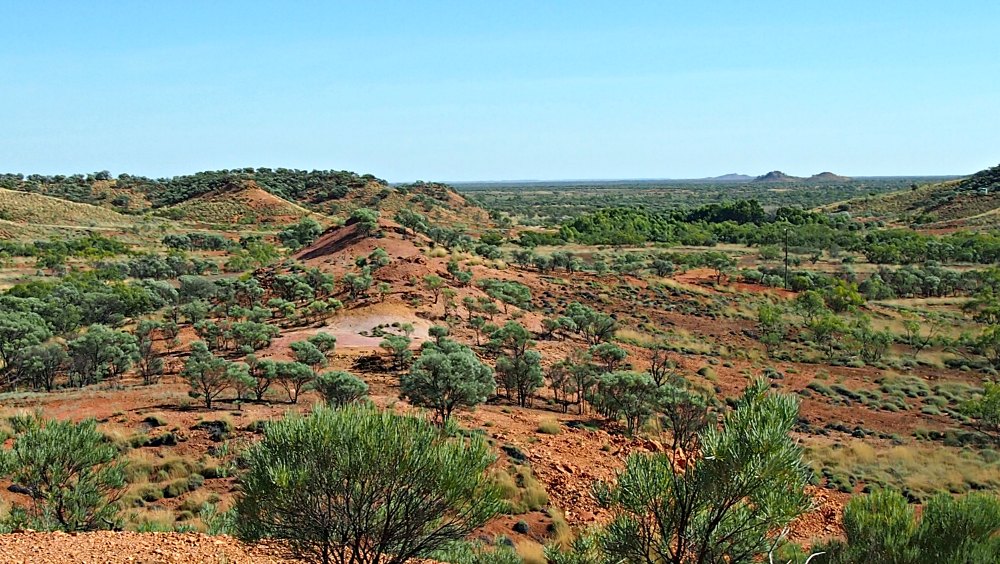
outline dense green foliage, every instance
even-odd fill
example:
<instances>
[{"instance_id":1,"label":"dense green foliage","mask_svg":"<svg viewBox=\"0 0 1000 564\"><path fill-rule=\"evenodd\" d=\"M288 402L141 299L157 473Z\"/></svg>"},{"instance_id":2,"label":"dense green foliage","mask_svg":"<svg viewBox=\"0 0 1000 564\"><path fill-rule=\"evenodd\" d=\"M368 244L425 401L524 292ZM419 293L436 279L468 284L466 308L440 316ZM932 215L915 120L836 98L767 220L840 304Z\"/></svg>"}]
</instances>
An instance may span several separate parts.
<instances>
[{"instance_id":1,"label":"dense green foliage","mask_svg":"<svg viewBox=\"0 0 1000 564\"><path fill-rule=\"evenodd\" d=\"M431 409L442 424L446 423L455 409L473 407L486 401L495 391L496 383L492 369L481 362L470 348L446 338L442 338L435 342L425 342L420 356L411 369L400 381L402 394L413 404Z\"/></svg>"},{"instance_id":2,"label":"dense green foliage","mask_svg":"<svg viewBox=\"0 0 1000 564\"><path fill-rule=\"evenodd\" d=\"M846 541L836 541L829 546L815 549L827 553L817 561L835 563L880 562L896 564L953 564L994 562L1000 551L1000 500L994 495L983 493L971 493L957 498L947 493L942 493L930 499L924 506L918 518L914 509L900 493L887 490L852 498L845 508L843 518Z\"/></svg>"},{"instance_id":3,"label":"dense green foliage","mask_svg":"<svg viewBox=\"0 0 1000 564\"><path fill-rule=\"evenodd\" d=\"M707 562L750 563L770 552L780 541L772 534L809 509L809 499L804 490L808 477L800 449L789 435L798 417L798 406L795 397L768 392L766 382L758 381L749 386L732 411L726 415L721 429L711 426L702 431L700 458L683 470L677 469L670 457L663 454L630 456L615 485L597 484L594 495L616 515L600 536L601 549L613 561L688 563Z\"/></svg>"},{"instance_id":4,"label":"dense green foliage","mask_svg":"<svg viewBox=\"0 0 1000 564\"><path fill-rule=\"evenodd\" d=\"M203 400L206 408L211 409L214 401L225 391L231 388L240 374L240 370L231 363L211 353L203 341L195 341L191 347L191 353L183 368L182 375L189 384L192 396Z\"/></svg>"},{"instance_id":5,"label":"dense green foliage","mask_svg":"<svg viewBox=\"0 0 1000 564\"><path fill-rule=\"evenodd\" d=\"M320 407L306 417L292 415L266 426L263 440L250 447L244 456L247 471L241 479L242 489L235 507L238 534L244 539L277 538L286 541L294 554L315 562L347 564L400 564L418 556L426 556L466 536L503 509L499 491L484 473L494 458L482 439L453 440L441 435L439 428L421 419L354 405L337 410Z\"/></svg>"},{"instance_id":6,"label":"dense green foliage","mask_svg":"<svg viewBox=\"0 0 1000 564\"><path fill-rule=\"evenodd\" d=\"M0 450L0 470L14 483L27 490L30 501L26 506L17 503L8 518L8 525L43 530L58 530L70 532L117 528L119 524L117 500L125 486L124 466L118 459L118 451L97 429L95 420L90 419L77 423L53 420L48 421L29 416L16 418L12 423L16 430L13 445L8 449Z\"/></svg>"},{"instance_id":7,"label":"dense green foliage","mask_svg":"<svg viewBox=\"0 0 1000 564\"><path fill-rule=\"evenodd\" d=\"M318 374L312 386L323 398L327 405L334 407L340 407L361 400L368 395L368 385L361 379L345 371L329 371Z\"/></svg>"}]
</instances>

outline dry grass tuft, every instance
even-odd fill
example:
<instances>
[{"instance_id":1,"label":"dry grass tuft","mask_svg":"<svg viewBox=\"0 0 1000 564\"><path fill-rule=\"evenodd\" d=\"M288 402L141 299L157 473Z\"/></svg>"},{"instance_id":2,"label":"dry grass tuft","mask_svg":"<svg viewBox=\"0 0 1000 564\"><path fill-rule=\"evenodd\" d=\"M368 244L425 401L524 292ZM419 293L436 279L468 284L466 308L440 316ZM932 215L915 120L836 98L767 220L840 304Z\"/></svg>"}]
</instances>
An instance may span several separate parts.
<instances>
[{"instance_id":1,"label":"dry grass tuft","mask_svg":"<svg viewBox=\"0 0 1000 564\"><path fill-rule=\"evenodd\" d=\"M517 553L521 558L523 564L546 564L547 560L544 553L544 546L534 541L526 540L517 544L515 549Z\"/></svg>"},{"instance_id":2,"label":"dry grass tuft","mask_svg":"<svg viewBox=\"0 0 1000 564\"><path fill-rule=\"evenodd\" d=\"M545 434L554 435L561 433L562 427L558 421L554 419L543 419L538 426L538 432Z\"/></svg>"},{"instance_id":3,"label":"dry grass tuft","mask_svg":"<svg viewBox=\"0 0 1000 564\"><path fill-rule=\"evenodd\" d=\"M503 497L509 503L510 514L521 514L531 511L540 510L548 505L548 496L543 484L534 478L528 466L519 465L505 469L495 469L492 473L492 477L500 487Z\"/></svg>"},{"instance_id":4,"label":"dry grass tuft","mask_svg":"<svg viewBox=\"0 0 1000 564\"><path fill-rule=\"evenodd\" d=\"M806 448L806 458L818 474L826 477L833 487L889 487L898 489L916 499L923 499L942 490L957 494L975 490L1000 488L1000 461L984 456L985 452L938 445L908 444L885 449L878 449L858 439L849 441L841 447L817 446Z\"/></svg>"}]
</instances>

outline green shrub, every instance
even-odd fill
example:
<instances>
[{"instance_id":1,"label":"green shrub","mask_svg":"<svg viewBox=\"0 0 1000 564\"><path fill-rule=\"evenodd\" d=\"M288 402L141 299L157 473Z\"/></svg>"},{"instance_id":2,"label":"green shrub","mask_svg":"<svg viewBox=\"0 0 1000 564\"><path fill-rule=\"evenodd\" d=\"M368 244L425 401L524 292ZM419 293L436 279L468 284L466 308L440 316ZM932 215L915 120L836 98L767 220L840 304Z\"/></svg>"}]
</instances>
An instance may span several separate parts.
<instances>
[{"instance_id":1,"label":"green shrub","mask_svg":"<svg viewBox=\"0 0 1000 564\"><path fill-rule=\"evenodd\" d=\"M851 564L859 562L878 562L904 564L930 564L960 562L993 562L1000 550L1000 498L990 494L974 493L959 497L944 493L936 495L925 504L919 519L905 497L894 491L876 491L869 495L852 498L845 508L843 519L846 541L836 541L827 546L814 549L826 551L830 562L836 564Z\"/></svg>"},{"instance_id":2,"label":"green shrub","mask_svg":"<svg viewBox=\"0 0 1000 564\"><path fill-rule=\"evenodd\" d=\"M345 371L330 371L319 374L313 383L313 387L323 398L329 406L334 407L342 406L365 398L368 393L368 385L362 380Z\"/></svg>"},{"instance_id":3,"label":"green shrub","mask_svg":"<svg viewBox=\"0 0 1000 564\"><path fill-rule=\"evenodd\" d=\"M337 410L320 407L306 417L292 415L266 426L263 439L249 448L243 458L247 468L234 510L237 535L249 541L267 537L282 539L297 557L325 563L348 560L362 564L400 564L420 554L426 555L466 536L503 510L499 490L484 473L494 459L486 442L477 436L459 440L443 440L439 429L426 420L378 410L369 406L349 405Z\"/></svg>"},{"instance_id":4,"label":"green shrub","mask_svg":"<svg viewBox=\"0 0 1000 564\"><path fill-rule=\"evenodd\" d=\"M11 422L16 435L11 448L0 451L0 466L13 482L37 493L32 503L26 507L14 506L10 518L29 528L44 530L81 531L116 527L120 523L118 501L125 485L125 463L119 460L118 451L97 428L96 422L91 419L78 423L55 420L43 420L37 417L20 417Z\"/></svg>"},{"instance_id":5,"label":"green shrub","mask_svg":"<svg viewBox=\"0 0 1000 564\"><path fill-rule=\"evenodd\" d=\"M711 426L701 433L701 459L680 473L668 455L631 455L614 485L597 483L594 492L601 505L612 509L613 519L600 536L600 545L608 561L645 562L653 552L664 562L691 562L712 561L751 562L773 550L777 544L774 533L809 509L809 498L804 489L809 477L801 451L789 434L799 416L795 396L768 393L768 383L762 380L752 383L735 403L735 410L727 414L721 429Z\"/></svg>"}]
</instances>

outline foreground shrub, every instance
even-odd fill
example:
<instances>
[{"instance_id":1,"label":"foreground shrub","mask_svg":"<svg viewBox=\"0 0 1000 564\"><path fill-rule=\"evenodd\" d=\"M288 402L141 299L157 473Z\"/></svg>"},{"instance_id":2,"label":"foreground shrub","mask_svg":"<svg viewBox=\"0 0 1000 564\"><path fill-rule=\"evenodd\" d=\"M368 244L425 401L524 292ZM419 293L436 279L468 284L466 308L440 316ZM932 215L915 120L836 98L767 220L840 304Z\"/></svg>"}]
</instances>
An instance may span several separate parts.
<instances>
[{"instance_id":1,"label":"foreground shrub","mask_svg":"<svg viewBox=\"0 0 1000 564\"><path fill-rule=\"evenodd\" d=\"M701 562L749 563L774 549L778 538L774 533L807 510L811 505L804 490L809 474L801 458L801 450L789 435L798 415L798 405L794 396L768 393L768 383L758 380L749 386L732 411L725 418L722 428L709 427L700 434L701 458L684 470L678 470L666 454L632 455L614 485L598 483L594 492L600 502L614 512L615 518L600 535L601 549L611 561L647 562L650 555L657 555L655 561L682 564Z\"/></svg>"},{"instance_id":2,"label":"foreground shrub","mask_svg":"<svg viewBox=\"0 0 1000 564\"><path fill-rule=\"evenodd\" d=\"M11 481L25 490L32 500L27 507L15 505L9 518L12 525L41 530L82 531L117 528L120 524L117 501L125 486L124 462L119 461L117 448L97 429L95 420L86 420L80 423L19 416L13 422L16 432L12 447L0 454L0 468Z\"/></svg>"},{"instance_id":3,"label":"foreground shrub","mask_svg":"<svg viewBox=\"0 0 1000 564\"><path fill-rule=\"evenodd\" d=\"M494 459L485 443L479 437L461 441L444 438L437 427L423 419L383 412L368 406L350 405L338 410L320 407L307 417L293 416L266 426L263 440L249 448L245 456L247 471L242 480L242 492L235 505L237 535L249 541L267 537L284 539L295 556L318 562L346 564L397 564L418 556L427 555L471 533L503 509L500 492L484 472Z\"/></svg>"},{"instance_id":4,"label":"foreground shrub","mask_svg":"<svg viewBox=\"0 0 1000 564\"><path fill-rule=\"evenodd\" d=\"M946 493L938 494L926 503L918 520L915 510L899 492L885 490L853 498L844 509L844 525L847 541L836 541L827 547L816 549L828 551L827 562L849 564L857 562L882 562L898 564L935 564L995 562L1000 550L1000 498L990 494L972 493L958 498Z\"/></svg>"}]
</instances>

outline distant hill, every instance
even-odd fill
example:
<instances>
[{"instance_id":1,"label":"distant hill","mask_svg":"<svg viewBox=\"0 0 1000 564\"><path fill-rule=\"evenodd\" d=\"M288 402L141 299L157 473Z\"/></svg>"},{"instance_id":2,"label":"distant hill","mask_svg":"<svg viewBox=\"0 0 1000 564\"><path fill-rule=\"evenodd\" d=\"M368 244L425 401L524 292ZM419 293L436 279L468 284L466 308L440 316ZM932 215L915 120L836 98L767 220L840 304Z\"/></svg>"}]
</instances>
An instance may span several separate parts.
<instances>
[{"instance_id":1,"label":"distant hill","mask_svg":"<svg viewBox=\"0 0 1000 564\"><path fill-rule=\"evenodd\" d=\"M849 177L843 176L835 174L831 172L822 172L809 177L808 181L829 182L847 182L853 180Z\"/></svg>"},{"instance_id":2,"label":"distant hill","mask_svg":"<svg viewBox=\"0 0 1000 564\"><path fill-rule=\"evenodd\" d=\"M754 180L754 177L747 175L736 173L731 173L715 177L707 178L703 179L707 181L720 182L748 182Z\"/></svg>"},{"instance_id":3,"label":"distant hill","mask_svg":"<svg viewBox=\"0 0 1000 564\"><path fill-rule=\"evenodd\" d=\"M831 172L822 172L811 176L807 178L792 176L780 171L772 171L764 175L756 177L752 182L769 183L798 183L821 182L848 182L853 179L835 174Z\"/></svg>"},{"instance_id":4,"label":"distant hill","mask_svg":"<svg viewBox=\"0 0 1000 564\"><path fill-rule=\"evenodd\" d=\"M802 182L804 179L800 177L796 177L788 175L780 171L772 171L764 175L756 177L752 182L767 183L787 183Z\"/></svg>"},{"instance_id":5,"label":"distant hill","mask_svg":"<svg viewBox=\"0 0 1000 564\"><path fill-rule=\"evenodd\" d=\"M858 217L876 219L899 225L907 225L926 230L949 230L973 228L1000 228L1000 164L962 179L923 185L914 185L908 190L850 200L820 208L827 211L846 211Z\"/></svg>"}]
</instances>

